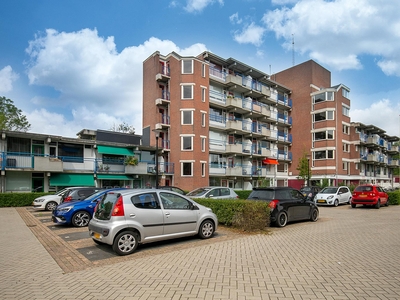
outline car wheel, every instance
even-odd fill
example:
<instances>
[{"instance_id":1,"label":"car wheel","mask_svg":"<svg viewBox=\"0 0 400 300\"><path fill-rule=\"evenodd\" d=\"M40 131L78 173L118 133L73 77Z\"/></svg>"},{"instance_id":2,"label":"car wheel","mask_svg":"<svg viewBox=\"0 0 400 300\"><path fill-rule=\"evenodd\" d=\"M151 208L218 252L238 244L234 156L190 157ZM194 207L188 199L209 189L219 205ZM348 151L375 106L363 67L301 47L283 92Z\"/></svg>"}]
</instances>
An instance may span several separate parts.
<instances>
[{"instance_id":1,"label":"car wheel","mask_svg":"<svg viewBox=\"0 0 400 300\"><path fill-rule=\"evenodd\" d=\"M335 199L334 204L335 208L336 207L340 204L339 203L338 199Z\"/></svg>"},{"instance_id":2,"label":"car wheel","mask_svg":"<svg viewBox=\"0 0 400 300\"><path fill-rule=\"evenodd\" d=\"M76 227L84 227L88 225L91 218L90 214L88 212L84 211L80 211L75 213L72 218L72 225Z\"/></svg>"},{"instance_id":3,"label":"car wheel","mask_svg":"<svg viewBox=\"0 0 400 300\"><path fill-rule=\"evenodd\" d=\"M354 208L356 208L356 204L351 203L351 207Z\"/></svg>"},{"instance_id":4,"label":"car wheel","mask_svg":"<svg viewBox=\"0 0 400 300\"><path fill-rule=\"evenodd\" d=\"M386 207L389 206L389 201L388 198L385 204Z\"/></svg>"},{"instance_id":5,"label":"car wheel","mask_svg":"<svg viewBox=\"0 0 400 300\"><path fill-rule=\"evenodd\" d=\"M311 218L309 219L313 222L316 222L317 221L319 216L319 212L318 210L314 208L311 213Z\"/></svg>"},{"instance_id":6,"label":"car wheel","mask_svg":"<svg viewBox=\"0 0 400 300\"><path fill-rule=\"evenodd\" d=\"M57 206L59 204L55 203L57 202L51 201L47 203L45 207L45 210L50 211L54 210Z\"/></svg>"},{"instance_id":7,"label":"car wheel","mask_svg":"<svg viewBox=\"0 0 400 300\"><path fill-rule=\"evenodd\" d=\"M214 233L215 228L213 222L209 220L204 220L200 226L199 233L198 233L201 238L204 239L210 238Z\"/></svg>"},{"instance_id":8,"label":"car wheel","mask_svg":"<svg viewBox=\"0 0 400 300\"><path fill-rule=\"evenodd\" d=\"M138 246L139 241L139 237L137 233L130 231L124 231L117 235L114 241L113 245L113 249L117 254L122 256L131 254L135 251Z\"/></svg>"},{"instance_id":9,"label":"car wheel","mask_svg":"<svg viewBox=\"0 0 400 300\"><path fill-rule=\"evenodd\" d=\"M276 223L278 227L282 227L286 226L288 220L287 215L285 212L280 212L277 217Z\"/></svg>"},{"instance_id":10,"label":"car wheel","mask_svg":"<svg viewBox=\"0 0 400 300\"><path fill-rule=\"evenodd\" d=\"M380 201L379 199L375 206L376 209L379 209L380 207Z\"/></svg>"}]
</instances>

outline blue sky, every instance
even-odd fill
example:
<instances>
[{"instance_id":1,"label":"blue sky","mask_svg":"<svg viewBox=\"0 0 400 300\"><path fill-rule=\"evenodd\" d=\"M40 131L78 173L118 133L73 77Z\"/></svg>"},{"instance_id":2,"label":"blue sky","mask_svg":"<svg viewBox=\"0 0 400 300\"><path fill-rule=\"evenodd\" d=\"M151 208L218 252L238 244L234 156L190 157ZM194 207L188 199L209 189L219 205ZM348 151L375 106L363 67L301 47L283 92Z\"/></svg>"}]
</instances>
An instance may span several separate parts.
<instances>
[{"instance_id":1,"label":"blue sky","mask_svg":"<svg viewBox=\"0 0 400 300\"><path fill-rule=\"evenodd\" d=\"M311 59L332 72L332 86L342 83L350 88L351 109L350 114L352 121L372 124L386 130L387 134L400 136L400 15L400 2L389 0L213 0L165 0L145 1L123 0L74 0L64 1L42 0L15 0L0 2L0 95L12 99L15 105L23 111L31 125L31 132L74 137L82 129L102 129L107 130L124 122L135 127L136 133L141 134L142 108L142 62L156 50L165 55L173 51L183 55L197 55L206 49L224 58L232 57L269 74L281 71L293 65L293 53L295 65Z\"/></svg>"}]
</instances>

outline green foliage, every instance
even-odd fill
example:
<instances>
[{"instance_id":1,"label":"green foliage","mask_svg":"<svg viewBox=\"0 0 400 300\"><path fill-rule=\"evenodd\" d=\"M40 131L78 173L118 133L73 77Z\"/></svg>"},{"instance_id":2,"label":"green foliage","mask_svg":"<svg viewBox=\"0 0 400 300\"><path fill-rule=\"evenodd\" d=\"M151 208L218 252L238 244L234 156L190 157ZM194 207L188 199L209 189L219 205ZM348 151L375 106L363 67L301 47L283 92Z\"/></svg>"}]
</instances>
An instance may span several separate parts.
<instances>
[{"instance_id":1,"label":"green foliage","mask_svg":"<svg viewBox=\"0 0 400 300\"><path fill-rule=\"evenodd\" d=\"M126 156L124 162L125 165L129 165L134 166L138 165L138 159L134 156Z\"/></svg>"},{"instance_id":2,"label":"green foliage","mask_svg":"<svg viewBox=\"0 0 400 300\"><path fill-rule=\"evenodd\" d=\"M29 193L0 193L0 207L19 207L28 206L32 205L33 200L41 196L51 194L53 193L51 193L35 192L31 193L27 192Z\"/></svg>"},{"instance_id":3,"label":"green foliage","mask_svg":"<svg viewBox=\"0 0 400 300\"><path fill-rule=\"evenodd\" d=\"M311 170L309 165L309 161L307 157L307 153L305 152L303 152L303 154L299 161L298 165L296 169L297 170L299 171L298 179L302 179L307 180L312 177L312 175Z\"/></svg>"},{"instance_id":4,"label":"green foliage","mask_svg":"<svg viewBox=\"0 0 400 300\"><path fill-rule=\"evenodd\" d=\"M235 190L236 193L239 197L239 199L247 199L250 194L253 191L249 190Z\"/></svg>"},{"instance_id":5,"label":"green foliage","mask_svg":"<svg viewBox=\"0 0 400 300\"><path fill-rule=\"evenodd\" d=\"M392 192L388 192L388 197L389 205L400 205L400 190L399 190Z\"/></svg>"},{"instance_id":6,"label":"green foliage","mask_svg":"<svg viewBox=\"0 0 400 300\"><path fill-rule=\"evenodd\" d=\"M321 183L316 184L322 189L328 186L329 186L329 180L327 178L323 178Z\"/></svg>"},{"instance_id":7,"label":"green foliage","mask_svg":"<svg viewBox=\"0 0 400 300\"><path fill-rule=\"evenodd\" d=\"M268 202L262 201L234 200L226 199L227 200L219 199L208 199L195 199L196 202L207 207L211 208L213 212L217 215L219 223L228 226L232 226L239 229L251 231L258 230L265 230L265 228L269 226L270 219L269 218L270 214L269 211Z\"/></svg>"},{"instance_id":8,"label":"green foliage","mask_svg":"<svg viewBox=\"0 0 400 300\"><path fill-rule=\"evenodd\" d=\"M0 97L0 130L21 131L28 131L31 125L29 123L25 115L23 115L21 110L14 105L13 101L5 97Z\"/></svg>"}]
</instances>

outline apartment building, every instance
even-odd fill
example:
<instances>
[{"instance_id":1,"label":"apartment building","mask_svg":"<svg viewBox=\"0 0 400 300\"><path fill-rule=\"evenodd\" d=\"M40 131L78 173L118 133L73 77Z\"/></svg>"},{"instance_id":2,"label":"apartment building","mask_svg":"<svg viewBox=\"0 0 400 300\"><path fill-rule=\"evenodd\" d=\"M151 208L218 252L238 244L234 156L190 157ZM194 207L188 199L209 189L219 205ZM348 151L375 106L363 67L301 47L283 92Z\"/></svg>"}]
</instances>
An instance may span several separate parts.
<instances>
[{"instance_id":1,"label":"apartment building","mask_svg":"<svg viewBox=\"0 0 400 300\"><path fill-rule=\"evenodd\" d=\"M143 62L143 143L159 148L159 161L164 164L173 163L175 170L173 175L164 174L164 170L160 167L160 185L176 185L186 190L190 190L200 186L217 185L227 186L239 189L247 189L264 184L287 186L289 164L292 160L291 150L292 140L290 131L292 126L291 112L292 108L291 90L271 79L269 75L232 58L225 59L209 52L205 52L196 57L185 57L173 52L167 55L155 52Z\"/></svg>"},{"instance_id":2,"label":"apartment building","mask_svg":"<svg viewBox=\"0 0 400 300\"><path fill-rule=\"evenodd\" d=\"M393 186L393 169L399 166L398 160L394 159L399 153L399 147L394 145L400 138L386 135L385 131L374 126L351 122L350 117L350 89L342 84L331 86L331 72L311 60L272 75L273 79L290 87L292 91L293 103L292 115L293 127L291 131L293 138L292 150L293 154L293 161L289 169L289 186L299 187L304 184L304 180L299 180L297 167L301 158L305 155L308 157L311 171L311 184L315 184L327 179L330 185L336 185L341 183L357 185L361 182L377 183L383 186Z\"/></svg>"},{"instance_id":3,"label":"apartment building","mask_svg":"<svg viewBox=\"0 0 400 300\"><path fill-rule=\"evenodd\" d=\"M1 192L51 191L56 191L68 186L86 186L107 187L114 186L138 188L155 186L155 148L141 146L141 136L100 130L95 131L84 129L78 133L78 138L70 138L59 136L26 132L6 131L1 131L0 148L0 161L1 173L0 178ZM173 173L173 166L168 167Z\"/></svg>"}]
</instances>

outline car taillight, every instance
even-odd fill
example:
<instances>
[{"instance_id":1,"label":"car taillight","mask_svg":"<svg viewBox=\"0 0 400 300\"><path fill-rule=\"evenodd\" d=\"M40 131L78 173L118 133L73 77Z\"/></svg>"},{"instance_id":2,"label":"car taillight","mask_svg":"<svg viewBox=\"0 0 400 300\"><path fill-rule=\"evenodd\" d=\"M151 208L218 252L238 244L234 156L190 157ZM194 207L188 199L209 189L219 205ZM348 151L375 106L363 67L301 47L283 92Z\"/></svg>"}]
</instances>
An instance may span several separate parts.
<instances>
[{"instance_id":1,"label":"car taillight","mask_svg":"<svg viewBox=\"0 0 400 300\"><path fill-rule=\"evenodd\" d=\"M94 211L95 213L97 211L100 201L98 201L95 206Z\"/></svg>"},{"instance_id":2,"label":"car taillight","mask_svg":"<svg viewBox=\"0 0 400 300\"><path fill-rule=\"evenodd\" d=\"M64 202L68 202L72 200L72 196L69 196L65 198L64 201Z\"/></svg>"},{"instance_id":3,"label":"car taillight","mask_svg":"<svg viewBox=\"0 0 400 300\"><path fill-rule=\"evenodd\" d=\"M122 196L120 196L117 200L115 204L111 215L114 216L124 216L124 209Z\"/></svg>"},{"instance_id":4,"label":"car taillight","mask_svg":"<svg viewBox=\"0 0 400 300\"><path fill-rule=\"evenodd\" d=\"M273 200L269 203L269 207L271 210L276 208L277 204L278 204L279 200L275 200L277 199Z\"/></svg>"}]
</instances>

